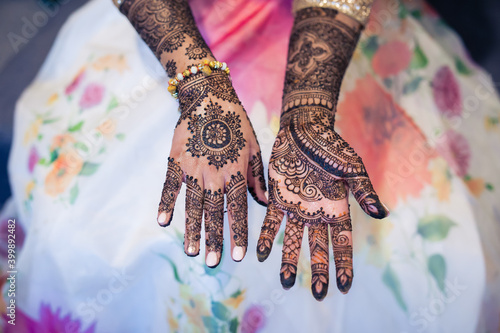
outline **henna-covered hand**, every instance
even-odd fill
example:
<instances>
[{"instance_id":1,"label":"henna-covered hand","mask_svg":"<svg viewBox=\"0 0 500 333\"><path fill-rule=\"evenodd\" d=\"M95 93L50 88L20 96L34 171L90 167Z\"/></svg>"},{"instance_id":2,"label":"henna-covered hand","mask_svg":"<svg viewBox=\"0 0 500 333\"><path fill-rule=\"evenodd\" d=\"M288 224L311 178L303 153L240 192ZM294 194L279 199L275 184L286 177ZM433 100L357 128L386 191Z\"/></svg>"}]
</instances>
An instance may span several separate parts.
<instances>
[{"instance_id":1,"label":"henna-covered hand","mask_svg":"<svg viewBox=\"0 0 500 333\"><path fill-rule=\"evenodd\" d=\"M349 189L365 212L375 218L384 218L389 212L380 201L373 188L361 159L355 152L334 130L334 118L341 81L356 44L361 28L357 22L331 9L319 8L307 8L297 12L290 41L280 129L274 144L269 166L269 202L257 249L258 260L264 261L269 255L276 235L285 213L287 217L282 253L281 282L286 289L294 286L300 250L305 227L308 231L312 273L312 293L316 299L321 300L327 295L329 279L329 227L333 246L337 285L341 292L347 293L351 285L353 276L352 257L352 231L348 199Z\"/></svg>"},{"instance_id":2,"label":"henna-covered hand","mask_svg":"<svg viewBox=\"0 0 500 333\"><path fill-rule=\"evenodd\" d=\"M199 255L202 219L205 223L206 245L206 264L211 267L217 266L221 258L223 239L224 195L226 198L231 240L231 252L234 260L239 261L243 259L248 246L247 197L247 188L258 203L266 205L266 190L260 149L250 122L233 88L229 76L221 71L216 70L208 76L201 72L184 78L177 87L181 113L174 134L166 178L158 211L158 223L162 226L168 226L172 219L175 203L183 181L186 183L185 239L184 244L185 252L190 256ZM168 75L172 77L178 72L199 63L201 59L215 60L197 28L189 6L186 0L125 0L120 8L163 65Z\"/></svg>"}]
</instances>

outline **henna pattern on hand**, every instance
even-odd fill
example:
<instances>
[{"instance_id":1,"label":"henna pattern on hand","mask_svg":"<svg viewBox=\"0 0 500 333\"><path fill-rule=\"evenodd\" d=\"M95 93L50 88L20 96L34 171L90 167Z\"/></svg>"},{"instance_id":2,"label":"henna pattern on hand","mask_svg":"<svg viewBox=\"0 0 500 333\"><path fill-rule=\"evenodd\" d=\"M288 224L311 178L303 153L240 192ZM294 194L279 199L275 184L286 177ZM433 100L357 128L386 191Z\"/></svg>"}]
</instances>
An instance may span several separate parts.
<instances>
[{"instance_id":1,"label":"henna pattern on hand","mask_svg":"<svg viewBox=\"0 0 500 333\"><path fill-rule=\"evenodd\" d=\"M313 224L308 227L309 241L309 246L311 254L311 269L312 273L311 282L311 289L314 296L317 300L322 300L327 294L329 282L329 252L328 229L320 224Z\"/></svg>"},{"instance_id":2,"label":"henna pattern on hand","mask_svg":"<svg viewBox=\"0 0 500 333\"><path fill-rule=\"evenodd\" d=\"M297 12L290 40L279 132L274 144L269 166L269 201L268 210L257 247L258 257L261 261L268 257L284 211L288 216L283 247L283 256L280 274L283 287L288 289L294 284L304 227L308 227L309 246L311 251L312 291L315 298L321 300L326 296L328 288L328 228L331 227L338 287L341 292L347 292L351 285L353 275L351 229L348 199L349 187L366 213L376 218L384 218L388 212L379 199L372 186L362 160L348 144L334 130L335 113L342 79L356 46L361 26L349 18L330 8L309 7Z\"/></svg>"},{"instance_id":3,"label":"henna pattern on hand","mask_svg":"<svg viewBox=\"0 0 500 333\"><path fill-rule=\"evenodd\" d=\"M334 258L336 270L337 288L343 293L347 293L351 286L353 275L353 269L352 256L353 252L351 240L349 236L352 232L352 228L350 216L347 213L346 215L336 218L330 228L334 254Z\"/></svg>"},{"instance_id":4,"label":"henna pattern on hand","mask_svg":"<svg viewBox=\"0 0 500 333\"><path fill-rule=\"evenodd\" d=\"M205 189L204 193L205 233L206 231L206 252L213 252L222 253L223 245L223 227L224 205L224 195L221 189L213 190L209 190Z\"/></svg>"},{"instance_id":5,"label":"henna pattern on hand","mask_svg":"<svg viewBox=\"0 0 500 333\"><path fill-rule=\"evenodd\" d=\"M248 247L248 222L247 213L248 209L247 198L247 183L245 178L239 171L236 175L232 175L226 189L227 193L227 201L228 211L232 220L231 228L233 232L233 239L236 246L244 247Z\"/></svg>"},{"instance_id":6,"label":"henna pattern on hand","mask_svg":"<svg viewBox=\"0 0 500 333\"><path fill-rule=\"evenodd\" d=\"M184 79L183 83L178 88L178 95L181 113L181 115L178 124L184 120L190 118L195 111L204 103L210 94L213 97L223 101L237 105L241 105L241 104L229 78L226 74L215 72L207 77L202 74L193 75Z\"/></svg>"},{"instance_id":7,"label":"henna pattern on hand","mask_svg":"<svg viewBox=\"0 0 500 333\"><path fill-rule=\"evenodd\" d=\"M197 179L187 175L186 178L186 201L185 210L186 214L185 235L185 241L187 241L186 249L189 256L195 256L199 254L199 243L201 236L201 231L203 212L203 205L204 203L203 192L199 184Z\"/></svg>"},{"instance_id":8,"label":"henna pattern on hand","mask_svg":"<svg viewBox=\"0 0 500 333\"><path fill-rule=\"evenodd\" d=\"M294 219L295 218L288 217L287 225L285 232L283 243L282 260L282 264L280 272L281 285L286 289L291 288L295 283L297 272L297 268L304 229L304 224L301 222Z\"/></svg>"},{"instance_id":9,"label":"henna pattern on hand","mask_svg":"<svg viewBox=\"0 0 500 333\"><path fill-rule=\"evenodd\" d=\"M260 186L260 189L265 192L267 190L265 185L264 172L263 164L261 154L261 152L257 152L256 154L252 156L251 160L249 162L249 167L251 171L252 176L258 180L258 186ZM266 206L266 203L260 200L257 195L254 187L250 186L249 185L248 189L255 201L261 205Z\"/></svg>"},{"instance_id":10,"label":"henna pattern on hand","mask_svg":"<svg viewBox=\"0 0 500 333\"><path fill-rule=\"evenodd\" d=\"M174 161L174 159L169 157L168 160L167 176L164 184L161 199L159 206L159 212L164 212L168 215L169 213L170 215L169 221L165 225L165 226L170 224L173 214L175 203L177 197L177 193L180 191L182 183L182 177L183 173L178 163Z\"/></svg>"},{"instance_id":11,"label":"henna pattern on hand","mask_svg":"<svg viewBox=\"0 0 500 333\"><path fill-rule=\"evenodd\" d=\"M205 109L205 113L202 115L193 114L188 124L188 128L194 136L188 140L187 147L187 151L196 157L207 156L210 165L214 165L217 170L229 161L236 162L240 155L239 153L245 145L246 140L243 137L243 133L240 131L241 123L240 117L235 112L227 111L225 114L221 107L217 102L213 103L211 99Z\"/></svg>"}]
</instances>

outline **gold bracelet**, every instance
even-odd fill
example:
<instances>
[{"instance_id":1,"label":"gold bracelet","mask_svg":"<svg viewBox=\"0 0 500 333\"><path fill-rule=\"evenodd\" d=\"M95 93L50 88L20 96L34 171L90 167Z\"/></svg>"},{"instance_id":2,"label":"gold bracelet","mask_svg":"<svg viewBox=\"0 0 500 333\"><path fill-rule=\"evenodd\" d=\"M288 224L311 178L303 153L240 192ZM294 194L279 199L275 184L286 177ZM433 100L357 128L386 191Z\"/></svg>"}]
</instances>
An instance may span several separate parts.
<instances>
[{"instance_id":1,"label":"gold bracelet","mask_svg":"<svg viewBox=\"0 0 500 333\"><path fill-rule=\"evenodd\" d=\"M179 84L181 84L184 79L190 76L195 74L202 73L206 76L210 76L213 70L220 70L224 72L229 75L230 71L225 62L203 60L200 64L189 67L184 71L179 73L173 78L170 79L168 83L169 84L167 90L173 97L177 99L178 95L177 88Z\"/></svg>"},{"instance_id":2,"label":"gold bracelet","mask_svg":"<svg viewBox=\"0 0 500 333\"><path fill-rule=\"evenodd\" d=\"M359 22L363 25L367 24L373 0L293 0L293 11L294 13L302 9L309 7L322 7L336 9L336 10L353 18Z\"/></svg>"}]
</instances>

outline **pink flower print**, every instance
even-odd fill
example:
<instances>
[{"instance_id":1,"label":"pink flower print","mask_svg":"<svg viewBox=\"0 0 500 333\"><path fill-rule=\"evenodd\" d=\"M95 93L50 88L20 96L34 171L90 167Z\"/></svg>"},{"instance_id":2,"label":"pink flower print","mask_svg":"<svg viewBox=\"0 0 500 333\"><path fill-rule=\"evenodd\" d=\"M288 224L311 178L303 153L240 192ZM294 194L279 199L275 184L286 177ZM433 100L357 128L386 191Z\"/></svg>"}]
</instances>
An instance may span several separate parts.
<instances>
[{"instance_id":1,"label":"pink flower print","mask_svg":"<svg viewBox=\"0 0 500 333\"><path fill-rule=\"evenodd\" d=\"M383 78L396 75L408 67L412 58L412 54L407 43L395 40L384 44L378 48L372 59L372 66L374 71Z\"/></svg>"},{"instance_id":2,"label":"pink flower print","mask_svg":"<svg viewBox=\"0 0 500 333\"><path fill-rule=\"evenodd\" d=\"M105 89L102 85L95 83L91 83L86 86L86 87L82 96L80 100L79 105L82 109L85 109L90 108L98 104L102 101Z\"/></svg>"},{"instance_id":3,"label":"pink flower print","mask_svg":"<svg viewBox=\"0 0 500 333\"><path fill-rule=\"evenodd\" d=\"M462 177L466 175L469 167L470 162L471 152L470 147L466 138L461 134L457 132L452 130L448 130L442 137L436 148L437 150L449 164L458 176Z\"/></svg>"},{"instance_id":4,"label":"pink flower print","mask_svg":"<svg viewBox=\"0 0 500 333\"><path fill-rule=\"evenodd\" d=\"M241 333L255 333L261 330L265 326L266 320L264 310L261 306L253 305L246 310L244 314L242 319L240 329L241 327Z\"/></svg>"},{"instance_id":5,"label":"pink flower print","mask_svg":"<svg viewBox=\"0 0 500 333\"><path fill-rule=\"evenodd\" d=\"M59 307L56 311L52 311L50 305L41 303L39 313L39 320L35 320L16 307L16 326L5 324L5 333L19 333L17 332L29 333L95 333L95 323L91 324L85 331L82 327L80 320L71 318L71 314L61 315L61 310ZM8 316L4 314L3 317L5 321L10 320Z\"/></svg>"},{"instance_id":6,"label":"pink flower print","mask_svg":"<svg viewBox=\"0 0 500 333\"><path fill-rule=\"evenodd\" d=\"M451 69L447 66L442 66L436 73L432 82L434 100L440 112L444 115L449 117L462 115L462 102L460 90L458 83Z\"/></svg>"},{"instance_id":7,"label":"pink flower print","mask_svg":"<svg viewBox=\"0 0 500 333\"><path fill-rule=\"evenodd\" d=\"M35 146L32 146L30 150L30 152L28 160L28 169L30 173L32 173L36 164L38 163L39 159L39 155L37 150Z\"/></svg>"},{"instance_id":8,"label":"pink flower print","mask_svg":"<svg viewBox=\"0 0 500 333\"><path fill-rule=\"evenodd\" d=\"M67 86L65 90L65 94L68 95L72 94L80 84L83 79L85 75L85 67L83 67L77 74L71 83Z\"/></svg>"}]
</instances>

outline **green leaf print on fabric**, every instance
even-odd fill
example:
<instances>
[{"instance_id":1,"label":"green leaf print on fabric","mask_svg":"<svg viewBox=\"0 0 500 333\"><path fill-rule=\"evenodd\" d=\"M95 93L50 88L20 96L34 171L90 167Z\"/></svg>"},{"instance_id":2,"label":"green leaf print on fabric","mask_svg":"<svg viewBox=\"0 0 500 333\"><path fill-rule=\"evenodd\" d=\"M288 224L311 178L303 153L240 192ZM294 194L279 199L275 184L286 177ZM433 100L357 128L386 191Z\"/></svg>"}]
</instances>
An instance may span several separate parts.
<instances>
[{"instance_id":1,"label":"green leaf print on fabric","mask_svg":"<svg viewBox=\"0 0 500 333\"><path fill-rule=\"evenodd\" d=\"M459 73L463 75L467 76L472 74L472 72L458 56L455 56L455 67L458 72Z\"/></svg>"},{"instance_id":2,"label":"green leaf print on fabric","mask_svg":"<svg viewBox=\"0 0 500 333\"><path fill-rule=\"evenodd\" d=\"M427 266L429 271L434 278L440 290L444 292L445 287L446 269L446 264L445 260L443 256L439 254L435 254L428 258Z\"/></svg>"},{"instance_id":3,"label":"green leaf print on fabric","mask_svg":"<svg viewBox=\"0 0 500 333\"><path fill-rule=\"evenodd\" d=\"M89 176L94 174L97 170L99 166L99 164L87 162L85 162L82 167L81 171L80 171L79 175L84 176Z\"/></svg>"},{"instance_id":4,"label":"green leaf print on fabric","mask_svg":"<svg viewBox=\"0 0 500 333\"><path fill-rule=\"evenodd\" d=\"M416 45L412 59L410 63L410 68L413 69L421 69L426 67L428 63L428 59L421 48L420 48L419 44L416 44Z\"/></svg>"},{"instance_id":5,"label":"green leaf print on fabric","mask_svg":"<svg viewBox=\"0 0 500 333\"><path fill-rule=\"evenodd\" d=\"M236 317L232 319L229 324L229 329L230 333L237 333L237 329L239 325L239 322L237 317Z\"/></svg>"},{"instance_id":6,"label":"green leaf print on fabric","mask_svg":"<svg viewBox=\"0 0 500 333\"><path fill-rule=\"evenodd\" d=\"M223 321L228 321L231 315L231 313L227 307L223 304L220 302L213 301L211 307L212 313L219 319Z\"/></svg>"},{"instance_id":7,"label":"green leaf print on fabric","mask_svg":"<svg viewBox=\"0 0 500 333\"><path fill-rule=\"evenodd\" d=\"M82 121L81 121L74 125L69 127L68 130L70 132L76 132L80 130L81 130L82 127L84 123L83 119Z\"/></svg>"},{"instance_id":8,"label":"green leaf print on fabric","mask_svg":"<svg viewBox=\"0 0 500 333\"><path fill-rule=\"evenodd\" d=\"M169 262L170 266L171 265L175 280L180 283L183 283L179 276L177 268L175 264L170 258L165 255L161 254L159 254L159 256Z\"/></svg>"},{"instance_id":9,"label":"green leaf print on fabric","mask_svg":"<svg viewBox=\"0 0 500 333\"><path fill-rule=\"evenodd\" d=\"M74 204L78 196L79 192L78 184L76 184L71 188L70 193L70 200L69 198L70 204Z\"/></svg>"},{"instance_id":10,"label":"green leaf print on fabric","mask_svg":"<svg viewBox=\"0 0 500 333\"><path fill-rule=\"evenodd\" d=\"M203 316L202 319L205 327L208 331L210 333L215 333L220 332L220 328L216 319L210 316Z\"/></svg>"},{"instance_id":11,"label":"green leaf print on fabric","mask_svg":"<svg viewBox=\"0 0 500 333\"><path fill-rule=\"evenodd\" d=\"M421 77L415 77L410 81L406 83L403 87L403 94L409 94L415 92L418 88L423 80L423 78Z\"/></svg>"},{"instance_id":12,"label":"green leaf print on fabric","mask_svg":"<svg viewBox=\"0 0 500 333\"><path fill-rule=\"evenodd\" d=\"M443 215L430 215L420 219L418 224L417 231L424 239L433 242L440 241L447 237L449 232L450 228L456 224L447 217Z\"/></svg>"},{"instance_id":13,"label":"green leaf print on fabric","mask_svg":"<svg viewBox=\"0 0 500 333\"><path fill-rule=\"evenodd\" d=\"M390 266L391 265L387 265L384 271L382 278L383 283L391 290L399 306L406 312L407 312L407 306L402 296L401 291L401 287L399 279L395 272L394 272Z\"/></svg>"},{"instance_id":14,"label":"green leaf print on fabric","mask_svg":"<svg viewBox=\"0 0 500 333\"><path fill-rule=\"evenodd\" d=\"M379 46L377 36L370 36L370 37L361 43L361 49L367 58L372 59Z\"/></svg>"},{"instance_id":15,"label":"green leaf print on fabric","mask_svg":"<svg viewBox=\"0 0 500 333\"><path fill-rule=\"evenodd\" d=\"M108 112L115 108L119 105L117 98L114 96L113 96L110 101L107 107L106 112Z\"/></svg>"}]
</instances>

